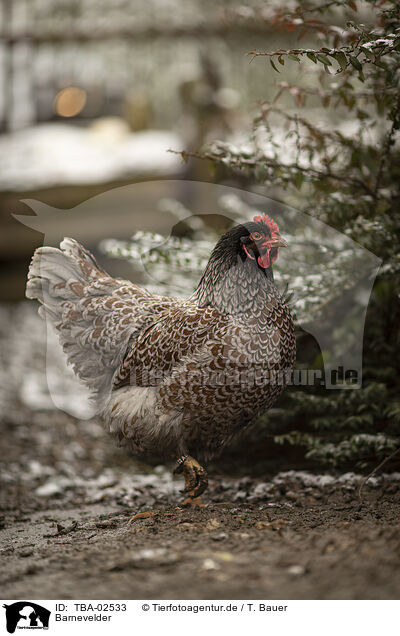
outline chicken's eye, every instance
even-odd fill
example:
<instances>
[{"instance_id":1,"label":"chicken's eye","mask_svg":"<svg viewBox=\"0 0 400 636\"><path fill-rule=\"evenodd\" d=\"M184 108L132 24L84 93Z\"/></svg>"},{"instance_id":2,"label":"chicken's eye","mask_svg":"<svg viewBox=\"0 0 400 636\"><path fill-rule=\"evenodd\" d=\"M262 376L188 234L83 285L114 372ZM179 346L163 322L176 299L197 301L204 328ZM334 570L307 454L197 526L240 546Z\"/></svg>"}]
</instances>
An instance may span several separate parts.
<instances>
[{"instance_id":1,"label":"chicken's eye","mask_svg":"<svg viewBox=\"0 0 400 636\"><path fill-rule=\"evenodd\" d=\"M259 232L255 232L251 234L250 238L256 241L260 240L262 237L262 236Z\"/></svg>"}]
</instances>

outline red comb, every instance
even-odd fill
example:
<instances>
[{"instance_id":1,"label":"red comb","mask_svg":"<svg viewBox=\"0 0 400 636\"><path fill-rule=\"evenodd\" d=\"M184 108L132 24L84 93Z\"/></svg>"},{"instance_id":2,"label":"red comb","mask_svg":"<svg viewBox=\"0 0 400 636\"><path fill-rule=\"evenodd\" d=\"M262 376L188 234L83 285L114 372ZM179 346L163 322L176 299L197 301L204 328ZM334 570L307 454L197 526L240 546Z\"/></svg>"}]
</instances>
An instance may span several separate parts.
<instances>
[{"instance_id":1,"label":"red comb","mask_svg":"<svg viewBox=\"0 0 400 636\"><path fill-rule=\"evenodd\" d=\"M258 223L263 223L267 225L270 231L271 237L278 235L280 235L279 229L277 224L270 217L264 213L263 214L262 216L257 216L253 217L253 222Z\"/></svg>"}]
</instances>

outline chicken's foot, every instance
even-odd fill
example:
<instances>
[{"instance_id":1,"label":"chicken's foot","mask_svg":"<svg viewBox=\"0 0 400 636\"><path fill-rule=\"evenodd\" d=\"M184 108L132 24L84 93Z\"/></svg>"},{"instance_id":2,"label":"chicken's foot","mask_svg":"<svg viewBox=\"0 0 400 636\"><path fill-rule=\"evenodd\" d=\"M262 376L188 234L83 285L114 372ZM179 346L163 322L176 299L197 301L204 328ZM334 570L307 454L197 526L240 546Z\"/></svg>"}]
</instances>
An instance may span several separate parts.
<instances>
[{"instance_id":1,"label":"chicken's foot","mask_svg":"<svg viewBox=\"0 0 400 636\"><path fill-rule=\"evenodd\" d=\"M193 497L188 496L180 503L178 507L181 508L191 507L195 508L195 507L199 508L203 508L205 505L202 501L201 497L191 498Z\"/></svg>"},{"instance_id":2,"label":"chicken's foot","mask_svg":"<svg viewBox=\"0 0 400 636\"><path fill-rule=\"evenodd\" d=\"M182 502L181 506L203 506L200 497L206 489L208 485L207 473L203 467L192 456L183 456L178 461L178 465L174 472L180 474L182 471L185 478L185 487L182 492L188 495L186 499Z\"/></svg>"},{"instance_id":3,"label":"chicken's foot","mask_svg":"<svg viewBox=\"0 0 400 636\"><path fill-rule=\"evenodd\" d=\"M179 504L179 508L184 507L205 507L201 500L201 495L206 489L208 485L207 472L193 457L186 455L178 459L178 465L174 472L176 474L183 473L185 480L185 488L181 491L188 496ZM156 510L140 512L129 518L129 523L133 523L138 520L149 518L157 514L163 514Z\"/></svg>"}]
</instances>

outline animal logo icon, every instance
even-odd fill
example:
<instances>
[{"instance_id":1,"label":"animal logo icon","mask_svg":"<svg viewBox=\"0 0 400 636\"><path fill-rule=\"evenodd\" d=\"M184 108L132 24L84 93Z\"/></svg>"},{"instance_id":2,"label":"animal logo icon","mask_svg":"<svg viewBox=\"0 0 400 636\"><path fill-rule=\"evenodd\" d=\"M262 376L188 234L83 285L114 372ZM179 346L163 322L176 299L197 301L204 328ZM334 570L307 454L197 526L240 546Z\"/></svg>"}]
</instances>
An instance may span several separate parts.
<instances>
[{"instance_id":1,"label":"animal logo icon","mask_svg":"<svg viewBox=\"0 0 400 636\"><path fill-rule=\"evenodd\" d=\"M4 604L3 606L6 611L6 626L8 633L13 634L17 628L30 629L48 629L49 620L51 612L47 609L37 604L30 601L20 601L10 604Z\"/></svg>"}]
</instances>

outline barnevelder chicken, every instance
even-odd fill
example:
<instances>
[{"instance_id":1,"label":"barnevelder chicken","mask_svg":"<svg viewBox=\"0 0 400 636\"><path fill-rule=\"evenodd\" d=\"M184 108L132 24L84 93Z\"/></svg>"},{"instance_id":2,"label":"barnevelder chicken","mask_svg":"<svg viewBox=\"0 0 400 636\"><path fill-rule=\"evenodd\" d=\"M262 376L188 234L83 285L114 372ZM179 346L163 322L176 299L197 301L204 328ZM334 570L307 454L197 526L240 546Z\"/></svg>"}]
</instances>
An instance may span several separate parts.
<instances>
[{"instance_id":1,"label":"barnevelder chicken","mask_svg":"<svg viewBox=\"0 0 400 636\"><path fill-rule=\"evenodd\" d=\"M136 284L109 276L98 264L92 255L77 242L69 238L63 240L59 248L43 247L36 250L29 271L26 296L41 303L40 314L54 324L68 360L77 375L92 391L105 424L119 445L126 446L139 456L153 455L177 461L177 472L183 472L186 482L186 504L197 504L207 485L207 474L201 463L218 454L227 443L274 403L282 391L295 359L295 342L293 322L288 308L274 284L272 266L278 255L278 248L287 246L275 222L264 214L226 232L216 244L198 285L191 297L183 299L154 295Z\"/></svg>"}]
</instances>

